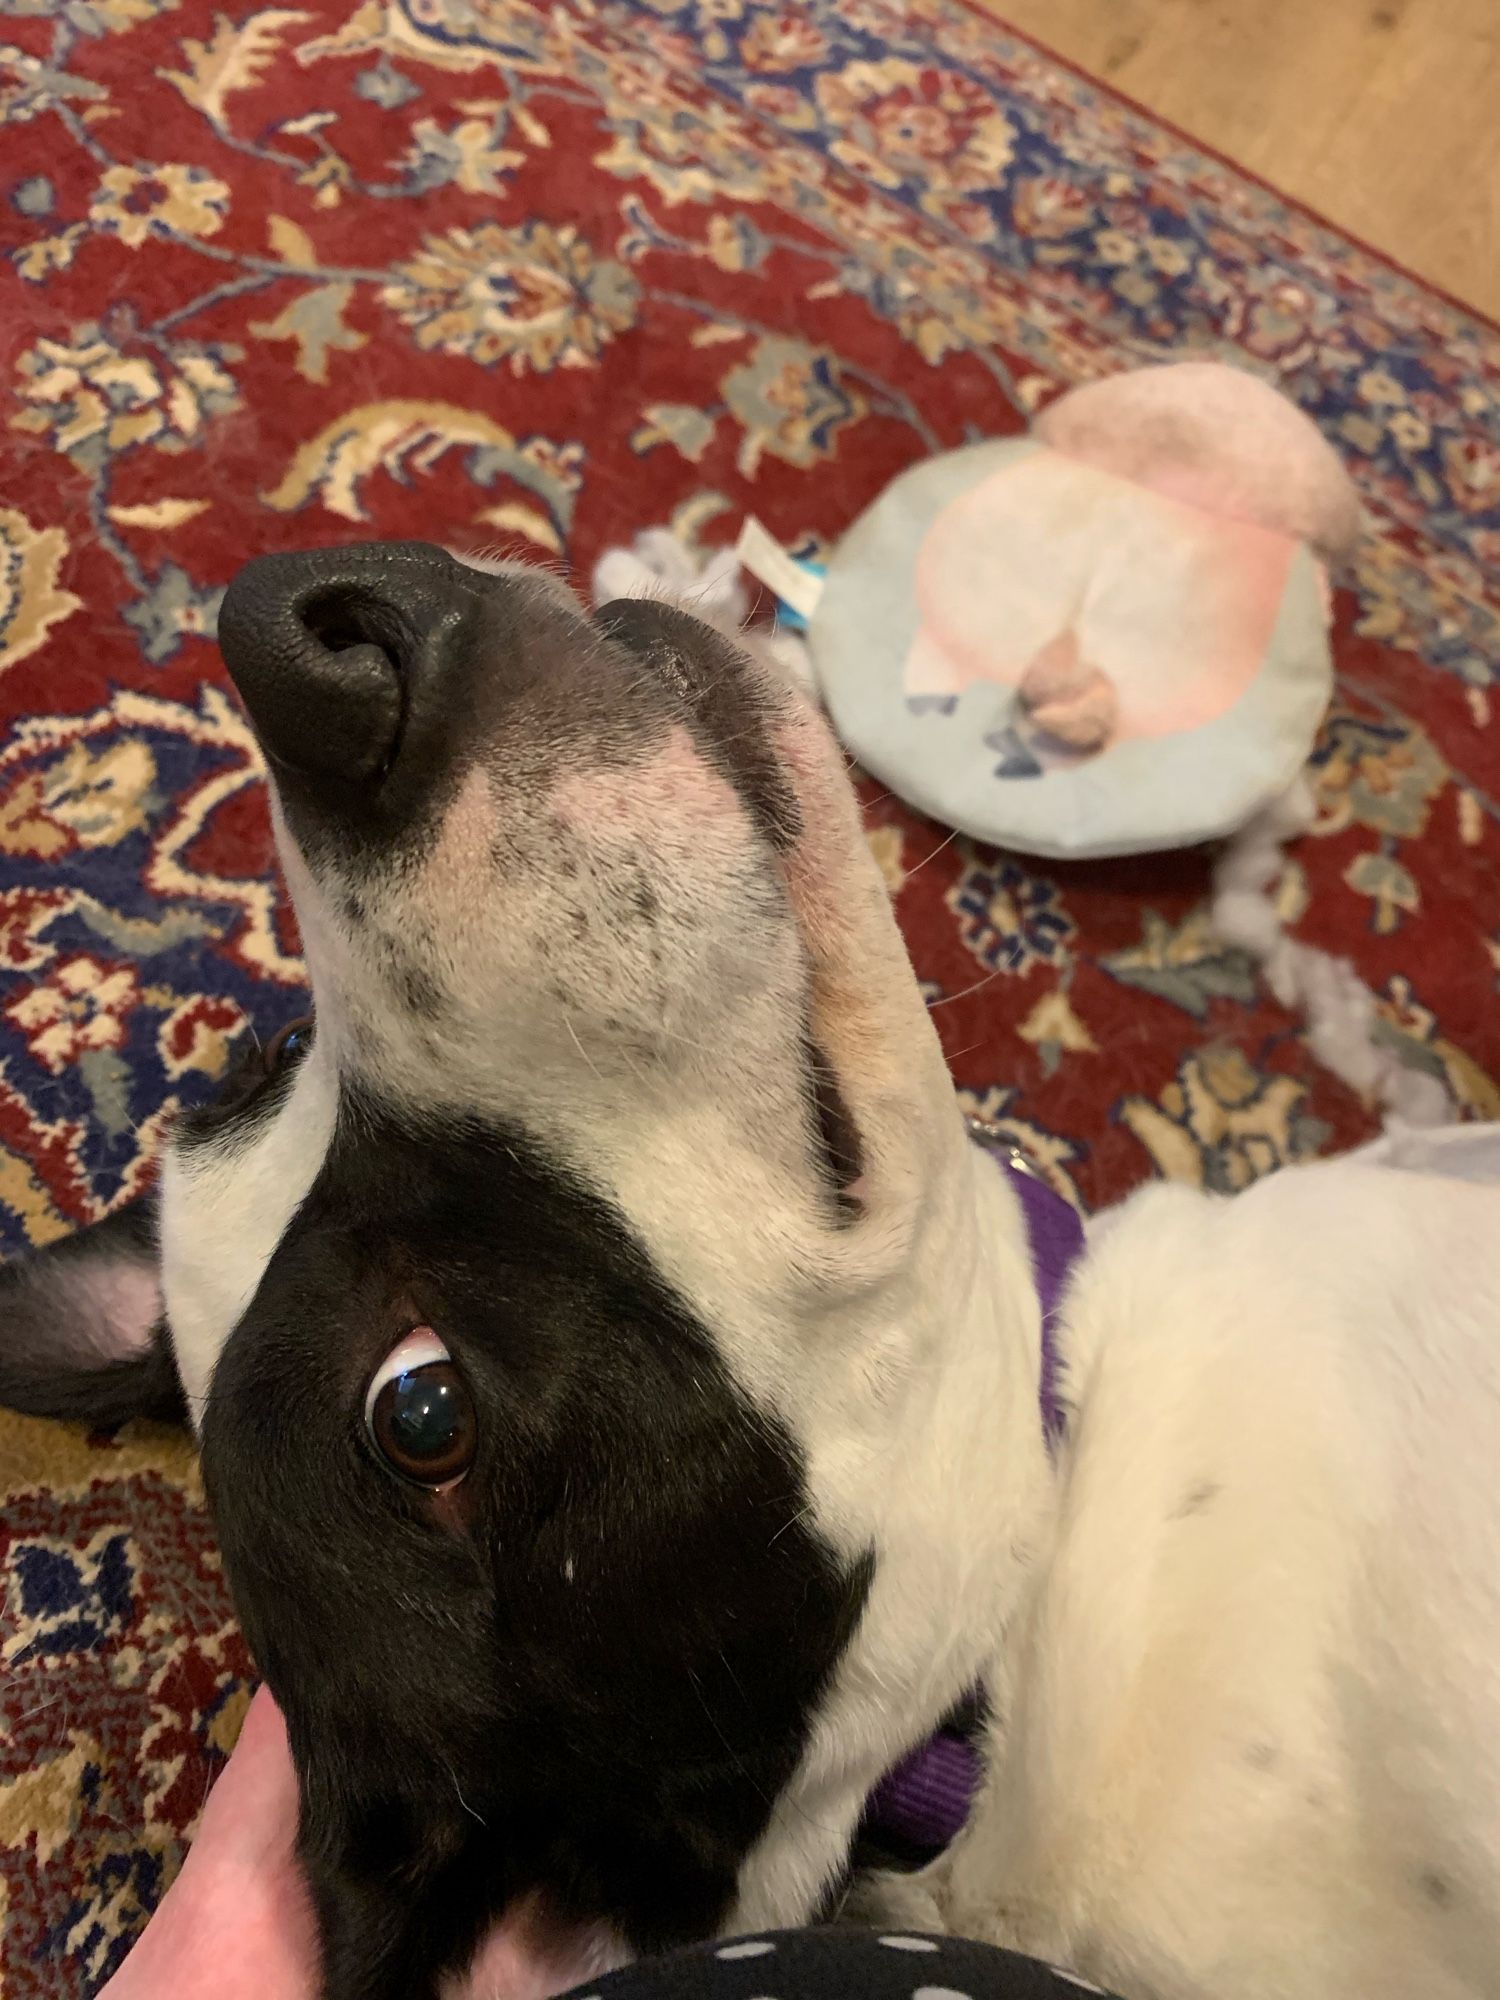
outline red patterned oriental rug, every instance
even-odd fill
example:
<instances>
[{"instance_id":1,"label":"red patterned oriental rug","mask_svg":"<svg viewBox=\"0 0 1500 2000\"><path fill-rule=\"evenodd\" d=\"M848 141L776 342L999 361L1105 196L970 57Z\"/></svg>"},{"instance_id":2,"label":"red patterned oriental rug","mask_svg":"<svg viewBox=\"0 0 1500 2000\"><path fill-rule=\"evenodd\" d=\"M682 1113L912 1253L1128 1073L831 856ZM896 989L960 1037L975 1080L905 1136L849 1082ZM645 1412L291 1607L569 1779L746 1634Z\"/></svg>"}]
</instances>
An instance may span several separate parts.
<instances>
[{"instance_id":1,"label":"red patterned oriental rug","mask_svg":"<svg viewBox=\"0 0 1500 2000\"><path fill-rule=\"evenodd\" d=\"M247 553L342 538L417 535L514 546L578 565L657 520L714 545L750 510L806 551L830 542L893 474L926 452L1023 426L1029 411L1080 379L1188 351L1240 362L1272 379L1323 425L1363 487L1370 531L1337 596L1338 700L1317 752L1318 825L1292 855L1279 900L1297 936L1351 957L1379 997L1381 1031L1477 1114L1500 1115L1500 731L1490 722L1500 650L1500 337L1489 327L954 0L317 0L257 10L235 0L0 0L0 213L6 257L0 361L0 1224L9 1254L67 1233L141 1186L163 1119L208 1089L234 1037L272 1031L302 1007L297 940L275 880L260 769L210 640L221 588ZM1087 1207L1160 1173L1220 1189L1368 1134L1370 1111L1314 1064L1299 1028L1205 925L1205 857L1043 868L954 839L868 788L868 826L961 1086L975 1108L1008 1124ZM143 1427L107 1442L1 1417L0 1911L6 2000L92 1992L118 1962L175 1868L247 1701L248 1675L187 1446Z\"/></svg>"}]
</instances>

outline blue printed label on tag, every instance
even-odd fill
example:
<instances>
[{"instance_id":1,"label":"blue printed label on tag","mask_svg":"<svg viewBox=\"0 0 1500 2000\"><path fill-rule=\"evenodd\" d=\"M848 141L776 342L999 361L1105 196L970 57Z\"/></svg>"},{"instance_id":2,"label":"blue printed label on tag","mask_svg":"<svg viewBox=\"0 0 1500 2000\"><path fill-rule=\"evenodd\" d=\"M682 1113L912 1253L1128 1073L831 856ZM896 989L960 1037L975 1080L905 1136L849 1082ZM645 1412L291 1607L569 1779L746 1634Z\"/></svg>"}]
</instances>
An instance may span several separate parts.
<instances>
[{"instance_id":1,"label":"blue printed label on tag","mask_svg":"<svg viewBox=\"0 0 1500 2000\"><path fill-rule=\"evenodd\" d=\"M797 632L806 632L810 618L778 595L778 622L785 629ZM826 575L826 565L809 559L790 557L789 559L799 571L820 584Z\"/></svg>"}]
</instances>

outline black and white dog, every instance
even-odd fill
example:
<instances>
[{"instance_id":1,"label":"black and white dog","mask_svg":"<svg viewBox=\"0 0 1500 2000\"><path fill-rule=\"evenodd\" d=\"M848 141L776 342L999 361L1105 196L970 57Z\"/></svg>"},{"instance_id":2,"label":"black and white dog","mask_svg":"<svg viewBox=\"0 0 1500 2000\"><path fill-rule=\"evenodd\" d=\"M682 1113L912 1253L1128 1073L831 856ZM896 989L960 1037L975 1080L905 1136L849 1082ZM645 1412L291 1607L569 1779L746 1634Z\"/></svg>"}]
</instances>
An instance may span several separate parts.
<instances>
[{"instance_id":1,"label":"black and white dog","mask_svg":"<svg viewBox=\"0 0 1500 2000\"><path fill-rule=\"evenodd\" d=\"M617 602L591 618L546 574L474 569L425 544L386 544L259 559L231 587L220 639L270 765L278 844L304 937L317 1012L174 1134L153 1222L123 1215L9 1274L0 1308L0 1398L101 1423L184 1403L195 1424L236 1607L288 1723L301 1786L301 1840L335 2000L453 1992L501 1933L572 1978L683 1939L810 1920L841 1880L864 1803L881 1776L977 1684L991 1706L986 1782L966 1835L931 1870L857 1891L865 1910L1016 1944L1152 2000L1456 2000L1500 1992L1500 1189L1355 1162L1286 1171L1232 1202L1153 1186L1096 1225L1070 1285L1061 1335L1068 1435L1051 1455L1038 1418L1039 1310L1014 1186L968 1138L833 742L814 707L736 640L663 603Z\"/></svg>"}]
</instances>

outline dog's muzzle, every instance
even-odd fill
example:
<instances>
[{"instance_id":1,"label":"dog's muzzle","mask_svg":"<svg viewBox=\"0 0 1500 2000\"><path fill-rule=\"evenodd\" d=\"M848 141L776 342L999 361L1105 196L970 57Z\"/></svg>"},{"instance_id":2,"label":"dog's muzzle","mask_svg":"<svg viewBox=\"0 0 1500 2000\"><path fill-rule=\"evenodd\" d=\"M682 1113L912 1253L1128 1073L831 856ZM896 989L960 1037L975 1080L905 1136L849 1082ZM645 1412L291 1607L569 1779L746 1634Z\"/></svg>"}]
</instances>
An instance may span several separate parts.
<instances>
[{"instance_id":1,"label":"dog's muzzle","mask_svg":"<svg viewBox=\"0 0 1500 2000\"><path fill-rule=\"evenodd\" d=\"M242 568L226 592L219 618L219 644L299 841L339 845L361 862L425 828L468 766L506 742L530 778L549 769L584 769L657 749L673 725L689 731L703 760L729 781L772 846L785 847L800 826L798 802L771 740L765 697L736 644L675 606L635 600L606 604L591 618L555 576L521 566L480 570L425 542L389 542L338 546L258 557Z\"/></svg>"}]
</instances>

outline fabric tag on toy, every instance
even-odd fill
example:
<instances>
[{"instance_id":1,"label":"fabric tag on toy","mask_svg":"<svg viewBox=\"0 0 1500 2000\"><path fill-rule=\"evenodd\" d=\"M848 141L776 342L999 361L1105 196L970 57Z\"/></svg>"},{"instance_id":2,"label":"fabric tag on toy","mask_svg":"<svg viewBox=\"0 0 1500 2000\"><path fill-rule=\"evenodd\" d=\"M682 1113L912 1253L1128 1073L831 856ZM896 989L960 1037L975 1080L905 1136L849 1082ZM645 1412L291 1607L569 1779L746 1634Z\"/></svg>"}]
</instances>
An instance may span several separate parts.
<instances>
[{"instance_id":1,"label":"fabric tag on toy","mask_svg":"<svg viewBox=\"0 0 1500 2000\"><path fill-rule=\"evenodd\" d=\"M745 570L774 594L778 602L781 624L791 630L805 632L822 596L825 565L791 555L754 516L748 516L742 526L734 553Z\"/></svg>"}]
</instances>

